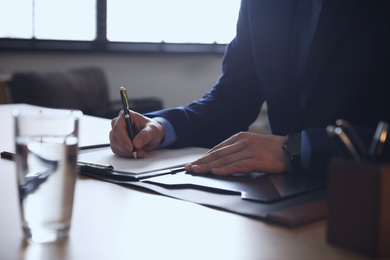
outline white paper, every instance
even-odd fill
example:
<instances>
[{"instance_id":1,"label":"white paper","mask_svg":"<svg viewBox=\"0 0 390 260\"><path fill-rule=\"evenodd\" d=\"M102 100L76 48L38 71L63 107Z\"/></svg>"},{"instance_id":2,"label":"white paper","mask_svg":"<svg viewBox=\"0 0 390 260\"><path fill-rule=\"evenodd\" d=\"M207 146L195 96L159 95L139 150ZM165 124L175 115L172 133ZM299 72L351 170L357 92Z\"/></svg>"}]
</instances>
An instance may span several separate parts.
<instances>
[{"instance_id":1,"label":"white paper","mask_svg":"<svg viewBox=\"0 0 390 260\"><path fill-rule=\"evenodd\" d=\"M109 144L109 133L111 129L111 119L106 119L88 116L89 115L83 115L80 120L79 135L79 147L100 144ZM6 105L0 105L0 121L2 125L2 130L3 140L9 140L1 144L0 145L1 151L15 152L14 135L14 123L12 113L14 110L33 109L38 109L40 108L45 109L42 107L24 104L8 104Z\"/></svg>"},{"instance_id":2,"label":"white paper","mask_svg":"<svg viewBox=\"0 0 390 260\"><path fill-rule=\"evenodd\" d=\"M110 148L105 148L90 150L80 151L78 157L79 162L113 165L114 170L127 172L137 174L181 166L193 161L203 156L209 149L201 148L189 147L191 148L171 149L161 149L150 152L146 154L145 158L134 159L130 158L125 158L117 156L112 152Z\"/></svg>"}]
</instances>

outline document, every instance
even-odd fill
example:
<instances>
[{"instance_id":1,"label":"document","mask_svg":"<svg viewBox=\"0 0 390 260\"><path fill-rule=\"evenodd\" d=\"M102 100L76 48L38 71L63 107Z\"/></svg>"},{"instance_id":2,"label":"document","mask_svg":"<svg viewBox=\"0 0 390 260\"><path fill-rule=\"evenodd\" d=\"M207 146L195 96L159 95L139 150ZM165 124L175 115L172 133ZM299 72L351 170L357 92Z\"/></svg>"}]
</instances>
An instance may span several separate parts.
<instances>
[{"instance_id":1,"label":"document","mask_svg":"<svg viewBox=\"0 0 390 260\"><path fill-rule=\"evenodd\" d=\"M146 154L145 158L136 159L119 157L113 153L109 147L106 148L102 148L90 150L80 151L78 157L79 162L95 164L104 164L113 166L115 171L128 172L134 174L138 174L150 172L165 169L183 166L188 163L193 161L203 156L209 149L195 147L176 149L161 149L155 150Z\"/></svg>"}]
</instances>

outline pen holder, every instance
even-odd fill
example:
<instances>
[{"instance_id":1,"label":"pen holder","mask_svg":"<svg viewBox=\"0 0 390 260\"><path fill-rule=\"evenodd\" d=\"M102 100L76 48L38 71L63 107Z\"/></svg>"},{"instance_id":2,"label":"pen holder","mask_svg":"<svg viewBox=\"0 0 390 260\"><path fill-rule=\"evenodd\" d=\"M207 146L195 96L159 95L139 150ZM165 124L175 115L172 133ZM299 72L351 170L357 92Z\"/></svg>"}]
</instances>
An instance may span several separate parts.
<instances>
[{"instance_id":1,"label":"pen holder","mask_svg":"<svg viewBox=\"0 0 390 260\"><path fill-rule=\"evenodd\" d=\"M372 257L386 257L390 256L390 163L377 164L366 162L359 163L352 161L337 159L330 163L329 171L328 194L328 219L327 238L329 243L352 250L356 252L368 255Z\"/></svg>"}]
</instances>

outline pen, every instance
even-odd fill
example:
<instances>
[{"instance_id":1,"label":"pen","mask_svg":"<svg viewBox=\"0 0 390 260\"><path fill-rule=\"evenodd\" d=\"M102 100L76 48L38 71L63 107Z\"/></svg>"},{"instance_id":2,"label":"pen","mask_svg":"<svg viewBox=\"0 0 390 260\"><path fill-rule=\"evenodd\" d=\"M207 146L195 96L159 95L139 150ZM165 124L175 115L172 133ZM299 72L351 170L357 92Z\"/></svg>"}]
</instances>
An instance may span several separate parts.
<instances>
[{"instance_id":1,"label":"pen","mask_svg":"<svg viewBox=\"0 0 390 260\"><path fill-rule=\"evenodd\" d=\"M96 178L97 176L107 178L111 180L132 181L137 181L146 180L155 177L164 175L175 174L181 172L185 172L184 166L166 169L138 174L133 173L124 171L116 171L112 165L93 163L84 162L78 161L77 164L80 170L79 171L81 175L83 175ZM15 160L15 154L10 152L4 151L0 153L1 158L9 160Z\"/></svg>"},{"instance_id":2,"label":"pen","mask_svg":"<svg viewBox=\"0 0 390 260\"><path fill-rule=\"evenodd\" d=\"M97 148L108 147L111 145L108 143L106 144L102 144L92 145L80 146L79 149L82 150L94 149Z\"/></svg>"},{"instance_id":3,"label":"pen","mask_svg":"<svg viewBox=\"0 0 390 260\"><path fill-rule=\"evenodd\" d=\"M380 120L377 127L371 144L369 150L369 157L372 159L378 159L378 157L382 156L383 152L384 144L387 138L389 128L389 124L385 122L381 121Z\"/></svg>"},{"instance_id":4,"label":"pen","mask_svg":"<svg viewBox=\"0 0 390 260\"><path fill-rule=\"evenodd\" d=\"M133 132L129 106L128 101L127 93L125 88L124 87L120 87L120 91L121 97L124 113L125 120L126 124L126 129L131 142L133 142L134 136ZM135 148L133 144L133 155L136 160L137 158L137 153Z\"/></svg>"},{"instance_id":5,"label":"pen","mask_svg":"<svg viewBox=\"0 0 390 260\"><path fill-rule=\"evenodd\" d=\"M367 151L358 135L354 129L347 121L342 119L338 119L337 121L336 119L336 125L341 128L348 137L349 137L350 141L355 148L358 153L362 159L363 161L367 160Z\"/></svg>"},{"instance_id":6,"label":"pen","mask_svg":"<svg viewBox=\"0 0 390 260\"><path fill-rule=\"evenodd\" d=\"M92 163L82 162L78 161L77 164L83 172L84 171L90 172L92 173L98 171L102 171L108 174L113 172L114 168L112 165L100 164L96 163ZM15 158L15 154L10 152L4 151L0 153L0 156L1 158L13 161Z\"/></svg>"},{"instance_id":7,"label":"pen","mask_svg":"<svg viewBox=\"0 0 390 260\"><path fill-rule=\"evenodd\" d=\"M15 155L14 154L9 152L4 151L0 153L1 158L3 158L9 160L14 160Z\"/></svg>"},{"instance_id":8,"label":"pen","mask_svg":"<svg viewBox=\"0 0 390 260\"><path fill-rule=\"evenodd\" d=\"M341 147L346 156L350 157L356 161L361 161L361 158L350 139L345 133L341 127L337 127L329 125L326 129L327 132L330 137L336 140L337 144Z\"/></svg>"}]
</instances>

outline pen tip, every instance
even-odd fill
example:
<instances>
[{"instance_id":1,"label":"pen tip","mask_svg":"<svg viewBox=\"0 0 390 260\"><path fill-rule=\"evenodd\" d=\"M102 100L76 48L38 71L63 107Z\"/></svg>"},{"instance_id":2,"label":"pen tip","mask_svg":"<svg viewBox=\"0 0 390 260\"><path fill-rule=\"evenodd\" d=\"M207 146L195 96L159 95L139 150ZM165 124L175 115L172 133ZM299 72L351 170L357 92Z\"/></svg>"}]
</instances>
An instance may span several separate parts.
<instances>
[{"instance_id":1,"label":"pen tip","mask_svg":"<svg viewBox=\"0 0 390 260\"><path fill-rule=\"evenodd\" d=\"M137 152L133 152L133 155L136 160L137 158Z\"/></svg>"}]
</instances>

